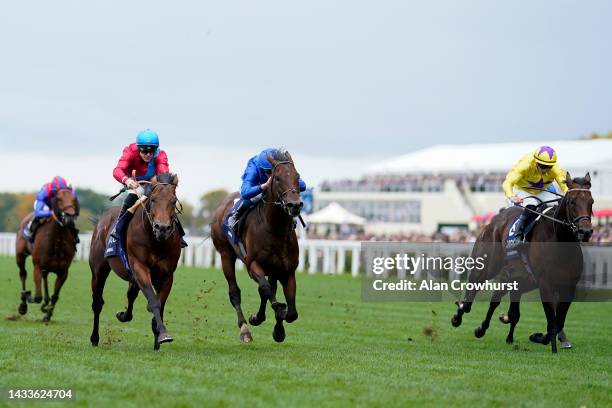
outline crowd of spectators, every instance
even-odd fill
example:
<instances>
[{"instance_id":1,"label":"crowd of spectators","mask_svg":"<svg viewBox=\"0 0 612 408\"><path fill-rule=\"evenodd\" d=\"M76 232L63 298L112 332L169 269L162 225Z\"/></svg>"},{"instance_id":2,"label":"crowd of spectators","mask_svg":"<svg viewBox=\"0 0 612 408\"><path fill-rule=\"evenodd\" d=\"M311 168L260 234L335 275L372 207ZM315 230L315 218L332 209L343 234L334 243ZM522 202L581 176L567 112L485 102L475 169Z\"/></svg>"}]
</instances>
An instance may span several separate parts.
<instances>
[{"instance_id":1,"label":"crowd of spectators","mask_svg":"<svg viewBox=\"0 0 612 408\"><path fill-rule=\"evenodd\" d=\"M392 175L366 176L359 179L345 179L330 181L324 181L321 185L321 191L348 192L441 192L444 188L444 183L448 180L454 181L460 188L468 188L473 192L500 192L506 174L472 174L438 175L417 174L413 175Z\"/></svg>"}]
</instances>

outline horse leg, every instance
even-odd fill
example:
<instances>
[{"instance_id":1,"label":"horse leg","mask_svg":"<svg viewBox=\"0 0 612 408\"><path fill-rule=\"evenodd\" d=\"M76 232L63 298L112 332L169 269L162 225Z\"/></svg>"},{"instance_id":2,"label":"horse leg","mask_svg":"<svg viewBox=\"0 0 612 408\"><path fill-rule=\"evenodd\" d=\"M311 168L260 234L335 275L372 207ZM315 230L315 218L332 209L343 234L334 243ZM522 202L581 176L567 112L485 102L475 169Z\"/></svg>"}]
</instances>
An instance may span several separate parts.
<instances>
[{"instance_id":1,"label":"horse leg","mask_svg":"<svg viewBox=\"0 0 612 408\"><path fill-rule=\"evenodd\" d=\"M90 337L90 340L93 346L98 346L99 342L99 317L104 303L103 294L105 283L111 268L107 262L103 262L99 267L95 268L92 265L92 308L94 315L94 319L92 333Z\"/></svg>"},{"instance_id":2,"label":"horse leg","mask_svg":"<svg viewBox=\"0 0 612 408\"><path fill-rule=\"evenodd\" d=\"M127 294L128 303L127 307L125 311L121 311L116 314L117 319L121 322L128 322L132 320L133 316L132 311L133 313L133 306L134 302L137 297L140 290L138 286L135 282L129 282Z\"/></svg>"},{"instance_id":3,"label":"horse leg","mask_svg":"<svg viewBox=\"0 0 612 408\"><path fill-rule=\"evenodd\" d=\"M492 316L494 312L499 305L502 297L506 294L506 290L499 290L494 292L491 298L490 304L486 316L481 325L477 327L474 331L475 337L482 338L486 333L489 327Z\"/></svg>"},{"instance_id":4,"label":"horse leg","mask_svg":"<svg viewBox=\"0 0 612 408\"><path fill-rule=\"evenodd\" d=\"M42 299L41 285L42 277L42 271L38 263L35 262L34 265L33 277L35 285L35 295L33 299L31 297L28 301L31 303L41 303Z\"/></svg>"},{"instance_id":5,"label":"horse leg","mask_svg":"<svg viewBox=\"0 0 612 408\"><path fill-rule=\"evenodd\" d=\"M510 328L506 340L506 344L512 344L514 340L513 336L515 328L520 318L520 304L519 300L512 299L509 307L507 316L510 324Z\"/></svg>"},{"instance_id":6,"label":"horse leg","mask_svg":"<svg viewBox=\"0 0 612 408\"><path fill-rule=\"evenodd\" d=\"M564 326L567 315L568 312L575 294L575 290L574 286L569 288L565 288L563 292L560 296L560 300L557 306L556 316L557 318L557 327L558 337L561 344L561 348L566 349L572 348L572 344L567 337L564 332Z\"/></svg>"},{"instance_id":7,"label":"horse leg","mask_svg":"<svg viewBox=\"0 0 612 408\"><path fill-rule=\"evenodd\" d=\"M475 290L467 290L463 302L456 302L457 307L456 314L451 318L451 323L453 327L459 327L462 323L462 318L463 314L471 312L471 307L474 300L478 292Z\"/></svg>"},{"instance_id":8,"label":"horse leg","mask_svg":"<svg viewBox=\"0 0 612 408\"><path fill-rule=\"evenodd\" d=\"M153 314L152 329L154 336L154 350L158 351L161 343L172 341L172 337L168 333L161 316L161 303L159 298L153 288L151 280L151 272L149 268L141 262L135 259L133 269L136 281L147 300L147 310Z\"/></svg>"},{"instance_id":9,"label":"horse leg","mask_svg":"<svg viewBox=\"0 0 612 408\"><path fill-rule=\"evenodd\" d=\"M266 319L266 314L267 298L260 293L260 305L257 314L253 314L249 317L249 321L252 325L257 326L264 322ZM267 278L273 293L275 294L277 289L277 283L276 279L272 278Z\"/></svg>"},{"instance_id":10,"label":"horse leg","mask_svg":"<svg viewBox=\"0 0 612 408\"><path fill-rule=\"evenodd\" d=\"M540 294L544 311L547 321L547 331L546 335L539 333L535 333L530 336L530 341L546 345L550 342L552 353L557 353L556 336L557 336L555 307L552 301L552 291L548 284L544 283L541 283L540 288Z\"/></svg>"},{"instance_id":11,"label":"horse leg","mask_svg":"<svg viewBox=\"0 0 612 408\"><path fill-rule=\"evenodd\" d=\"M273 337L275 341L280 342L284 341L285 337L285 330L283 324L283 320L291 323L298 319L298 314L295 300L296 292L296 283L295 276L294 274L280 281L283 287L283 290L287 304L287 309L276 314L276 324L273 331Z\"/></svg>"},{"instance_id":12,"label":"horse leg","mask_svg":"<svg viewBox=\"0 0 612 408\"><path fill-rule=\"evenodd\" d=\"M43 302L41 306L41 312L46 313L48 305L49 305L50 301L48 285L48 276L49 272L44 270L42 279L43 283ZM44 318L43 321L45 321Z\"/></svg>"},{"instance_id":13,"label":"horse leg","mask_svg":"<svg viewBox=\"0 0 612 408\"><path fill-rule=\"evenodd\" d=\"M54 291L53 295L51 297L51 301L50 305L46 308L46 315L43 319L45 322L50 320L53 314L54 310L56 304L59 299L59 295L62 287L66 280L68 275L68 270L63 271L57 271L57 277L55 282Z\"/></svg>"},{"instance_id":14,"label":"horse leg","mask_svg":"<svg viewBox=\"0 0 612 408\"><path fill-rule=\"evenodd\" d=\"M160 317L163 323L163 315L166 301L168 297L172 287L173 280L173 276L171 273L161 285L155 285L155 289L160 303ZM172 342L173 338L165 331L161 332L159 330L156 326L155 317L152 320L152 330L155 336L154 350L159 350L161 344L168 342Z\"/></svg>"},{"instance_id":15,"label":"horse leg","mask_svg":"<svg viewBox=\"0 0 612 408\"><path fill-rule=\"evenodd\" d=\"M28 308L27 301L31 299L31 292L26 290L27 269L25 267L27 255L20 253L16 257L16 262L19 269L19 274L21 282L21 296L20 298L21 302L18 308L19 314L24 315L27 313Z\"/></svg>"},{"instance_id":16,"label":"horse leg","mask_svg":"<svg viewBox=\"0 0 612 408\"><path fill-rule=\"evenodd\" d=\"M248 327L248 325L243 313L241 306L241 291L237 283L235 275L235 265L236 259L235 255L222 255L222 267L227 283L228 281L229 295L229 299L236 312L238 321L238 326L240 330L240 341L243 343L250 343L253 339Z\"/></svg>"}]
</instances>

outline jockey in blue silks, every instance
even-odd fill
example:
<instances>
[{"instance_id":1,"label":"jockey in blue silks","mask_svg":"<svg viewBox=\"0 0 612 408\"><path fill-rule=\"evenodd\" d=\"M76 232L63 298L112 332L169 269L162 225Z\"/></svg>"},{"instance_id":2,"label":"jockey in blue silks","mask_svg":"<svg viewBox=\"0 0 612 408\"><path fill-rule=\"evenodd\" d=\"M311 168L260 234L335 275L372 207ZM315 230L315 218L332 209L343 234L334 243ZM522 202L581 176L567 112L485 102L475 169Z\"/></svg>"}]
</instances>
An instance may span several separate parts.
<instances>
[{"instance_id":1,"label":"jockey in blue silks","mask_svg":"<svg viewBox=\"0 0 612 408\"><path fill-rule=\"evenodd\" d=\"M33 243L34 236L40 224L40 220L52 216L51 201L55 196L59 190L67 189L72 191L72 194L76 197L76 192L63 177L55 176L52 181L43 185L37 194L34 206L34 216L24 229L23 234L27 241ZM72 227L72 231L75 237L76 243L80 242L78 236L78 229Z\"/></svg>"},{"instance_id":2,"label":"jockey in blue silks","mask_svg":"<svg viewBox=\"0 0 612 408\"><path fill-rule=\"evenodd\" d=\"M234 205L224 225L225 232L232 237L236 236L235 227L239 220L248 210L252 208L261 200L263 193L267 191L271 182L271 175L273 168L272 164L268 161L267 157L270 156L276 160L275 156L280 155L281 151L275 148L267 148L257 155L253 156L248 162L245 170L242 176L242 185L240 191L240 198ZM300 193L306 190L306 183L300 178L299 183Z\"/></svg>"}]
</instances>

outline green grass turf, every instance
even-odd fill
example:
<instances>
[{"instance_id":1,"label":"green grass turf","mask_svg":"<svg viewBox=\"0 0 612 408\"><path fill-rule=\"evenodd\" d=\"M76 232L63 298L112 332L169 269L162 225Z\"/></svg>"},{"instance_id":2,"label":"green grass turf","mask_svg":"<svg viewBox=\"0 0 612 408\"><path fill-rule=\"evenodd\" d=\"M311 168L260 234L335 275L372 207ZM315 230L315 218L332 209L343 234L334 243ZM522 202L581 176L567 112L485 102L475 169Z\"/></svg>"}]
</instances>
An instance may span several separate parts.
<instances>
[{"instance_id":1,"label":"green grass turf","mask_svg":"<svg viewBox=\"0 0 612 408\"><path fill-rule=\"evenodd\" d=\"M486 303L479 302L457 330L448 323L456 307L448 303L362 303L360 281L347 276L298 275L298 321L286 327L288 336L282 345L272 340L272 313L262 326L252 328L254 344L240 345L235 314L228 300L226 283L221 271L181 268L176 272L174 287L166 307L166 325L175 342L162 345L161 353L153 353L149 314L142 294L136 301L134 321L120 324L114 314L125 306L126 283L112 273L107 282L104 307L101 317L100 346L94 349L89 342L92 321L89 267L83 262L74 263L50 324L41 323L40 305L31 305L27 316L13 321L19 299L19 278L13 258L0 258L0 387L73 387L77 398L69 406L319 406L508 406L595 407L612 406L612 324L610 303L573 304L565 330L576 347L552 356L550 348L529 343L528 334L546 327L540 303L523 304L522 317L516 331L516 346L505 345L506 328L496 318L484 339L474 339L473 328L483 319ZM241 271L239 275L245 314L254 312L259 302L256 285ZM27 283L32 289L31 267Z\"/></svg>"}]
</instances>

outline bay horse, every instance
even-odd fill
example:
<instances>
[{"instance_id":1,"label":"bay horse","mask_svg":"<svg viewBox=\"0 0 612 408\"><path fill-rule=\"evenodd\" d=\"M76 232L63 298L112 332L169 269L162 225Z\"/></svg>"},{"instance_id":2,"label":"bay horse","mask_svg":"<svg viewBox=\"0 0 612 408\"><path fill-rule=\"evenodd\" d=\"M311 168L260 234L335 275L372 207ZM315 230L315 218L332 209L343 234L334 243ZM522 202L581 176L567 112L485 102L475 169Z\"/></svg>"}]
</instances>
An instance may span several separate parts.
<instances>
[{"instance_id":1,"label":"bay horse","mask_svg":"<svg viewBox=\"0 0 612 408\"><path fill-rule=\"evenodd\" d=\"M41 220L40 225L35 234L34 241L31 245L24 236L23 231L26 226L34 217L34 213L30 213L22 220L16 235L16 261L21 282L21 302L17 311L22 315L26 315L28 308L28 303L43 303L40 310L46 314L43 318L44 323L50 321L62 287L67 279L69 268L76 252L76 236L73 231L75 227L74 223L79 214L80 208L78 199L70 188L64 188L57 191L56 195L51 200L51 216ZM30 291L26 290L26 280L27 276L26 259L31 254L34 267L33 276L35 287L35 294L33 298ZM49 298L48 277L49 272L55 272L56 278L53 295ZM44 298L41 289L41 282L44 288Z\"/></svg>"},{"instance_id":2,"label":"bay horse","mask_svg":"<svg viewBox=\"0 0 612 408\"><path fill-rule=\"evenodd\" d=\"M177 175L166 173L155 176L150 182L139 182L150 184L148 198L142 197L129 211L134 215L125 232L125 248L131 272L125 267L120 257L105 258L106 243L119 213L120 207L110 208L96 224L92 237L89 261L92 277L92 308L94 315L93 328L90 340L93 346L97 346L99 342L99 317L104 303L103 294L105 283L111 269L121 278L128 282L127 298L128 302L127 309L116 314L117 319L121 322L128 322L132 320L133 303L141 290L147 300L147 310L153 314L152 323L152 330L154 337L154 351L160 350L160 344L173 341L163 322L164 306L171 290L174 274L181 254L180 235L176 227L176 207L177 203L176 190L179 181Z\"/></svg>"},{"instance_id":3,"label":"bay horse","mask_svg":"<svg viewBox=\"0 0 612 408\"><path fill-rule=\"evenodd\" d=\"M295 230L294 217L299 217L303 204L299 191L299 176L289 152L279 152L273 156L268 156L268 160L272 165L271 181L269 189L258 204L245 216L242 238L246 251L246 256L241 258L247 269L249 276L257 283L260 297L260 306L258 312L250 316L249 323L255 327L265 322L267 301L275 312L276 323L272 334L276 342L284 341L286 333L282 322L293 323L298 317L296 306L296 284L295 271L298 265L299 248ZM241 307L241 292L235 277L235 267L237 255L222 227L235 199L239 197L238 192L228 195L214 214L211 229L211 234L215 248L221 254L222 268L229 287L229 299L237 314L241 343L250 343L253 339ZM276 301L277 282L282 285L287 304Z\"/></svg>"},{"instance_id":4,"label":"bay horse","mask_svg":"<svg viewBox=\"0 0 612 408\"><path fill-rule=\"evenodd\" d=\"M520 317L519 303L521 294L538 287L547 322L546 334L535 333L530 336L531 341L547 345L550 341L552 353L557 353L556 339L559 334L563 343L565 337L563 330L568 311L575 294L576 286L583 272L583 255L579 242L587 242L592 234L591 219L593 200L590 190L591 179L588 173L582 178L572 179L568 171L566 178L568 192L556 200L558 204L544 214L532 229L530 242L523 251L526 261L526 267L531 270L532 277L517 279L519 290L511 292L510 307L506 318L502 318L502 322L511 324L506 341L512 344L514 330ZM472 257L485 257L485 268L475 273L470 273L469 282L483 282L498 275L505 265L506 256L505 243L509 231L522 209L515 207L511 207L500 212L481 232L473 248ZM462 315L469 312L478 290L467 290L463 302L457 302L457 312L450 321L455 328L462 324ZM493 296L485 319L475 331L476 337L483 337L488 328L492 315L504 292L495 292Z\"/></svg>"}]
</instances>

